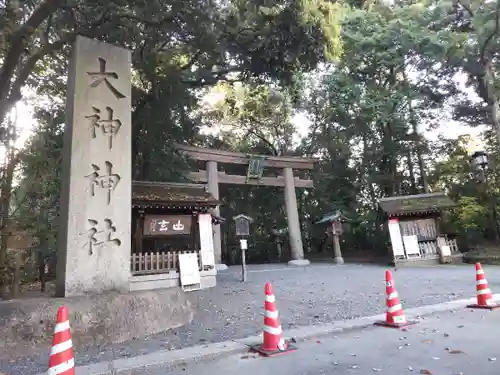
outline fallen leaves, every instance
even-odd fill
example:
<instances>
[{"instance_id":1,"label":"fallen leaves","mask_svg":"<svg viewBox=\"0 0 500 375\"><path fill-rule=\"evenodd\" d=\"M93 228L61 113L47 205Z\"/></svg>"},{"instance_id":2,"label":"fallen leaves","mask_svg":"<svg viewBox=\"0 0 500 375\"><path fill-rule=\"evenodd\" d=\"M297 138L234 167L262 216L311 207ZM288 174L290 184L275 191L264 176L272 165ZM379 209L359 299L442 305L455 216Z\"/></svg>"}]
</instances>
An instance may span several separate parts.
<instances>
[{"instance_id":1,"label":"fallen leaves","mask_svg":"<svg viewBox=\"0 0 500 375\"><path fill-rule=\"evenodd\" d=\"M433 342L433 340L425 340L423 341L422 342L422 343L427 344L432 344Z\"/></svg>"},{"instance_id":2,"label":"fallen leaves","mask_svg":"<svg viewBox=\"0 0 500 375\"><path fill-rule=\"evenodd\" d=\"M421 369L420 372L420 374L432 375L432 372L426 369Z\"/></svg>"}]
</instances>

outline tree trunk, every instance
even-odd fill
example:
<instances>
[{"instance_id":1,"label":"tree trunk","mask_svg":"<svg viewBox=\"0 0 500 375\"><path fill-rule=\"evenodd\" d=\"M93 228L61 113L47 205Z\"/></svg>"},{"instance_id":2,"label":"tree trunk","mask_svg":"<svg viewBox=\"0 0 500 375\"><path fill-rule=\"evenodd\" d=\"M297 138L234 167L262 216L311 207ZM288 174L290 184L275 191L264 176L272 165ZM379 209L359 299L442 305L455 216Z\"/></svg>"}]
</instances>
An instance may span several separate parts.
<instances>
[{"instance_id":1,"label":"tree trunk","mask_svg":"<svg viewBox=\"0 0 500 375\"><path fill-rule=\"evenodd\" d=\"M410 114L414 140L415 145L415 149L417 156L419 170L420 174L420 178L424 193L429 193L430 191L429 187L425 168L425 164L422 155L422 145L420 135L417 128L417 124L413 117L413 111L410 105Z\"/></svg>"},{"instance_id":2,"label":"tree trunk","mask_svg":"<svg viewBox=\"0 0 500 375\"><path fill-rule=\"evenodd\" d=\"M8 235L5 231L9 215L12 192L12 185L14 172L17 161L14 153L15 151L12 144L15 139L7 139L6 155L3 178L1 183L0 200L0 284L0 298L3 298L7 294L8 274L7 253ZM10 119L7 128L7 135L16 134L16 119Z\"/></svg>"},{"instance_id":3,"label":"tree trunk","mask_svg":"<svg viewBox=\"0 0 500 375\"><path fill-rule=\"evenodd\" d=\"M22 255L21 250L17 249L16 250L14 256L15 256L14 265L14 271L12 280L11 293L11 297L12 299L19 298L20 294L21 284L22 279L21 275L22 259Z\"/></svg>"},{"instance_id":4,"label":"tree trunk","mask_svg":"<svg viewBox=\"0 0 500 375\"><path fill-rule=\"evenodd\" d=\"M371 179L369 164L369 162L371 159L368 155L368 142L366 133L363 133L363 157L362 166L361 170L364 175L368 189L371 202L373 208L376 209L378 205L377 200L377 196L374 189Z\"/></svg>"},{"instance_id":5,"label":"tree trunk","mask_svg":"<svg viewBox=\"0 0 500 375\"><path fill-rule=\"evenodd\" d=\"M9 157L6 168L1 190L0 201L0 211L1 219L0 232L1 236L0 241L0 298L5 297L7 290L8 276L7 253L7 249L8 233L5 233L5 230L9 213L11 198L13 174L15 165L13 158Z\"/></svg>"},{"instance_id":6,"label":"tree trunk","mask_svg":"<svg viewBox=\"0 0 500 375\"><path fill-rule=\"evenodd\" d=\"M428 184L427 177L425 169L425 164L422 156L422 152L420 147L417 148L417 153L419 168L420 172L421 182L423 187L424 193L430 193L430 189Z\"/></svg>"},{"instance_id":7,"label":"tree trunk","mask_svg":"<svg viewBox=\"0 0 500 375\"><path fill-rule=\"evenodd\" d=\"M482 96L483 99L489 106L492 124L493 129L500 144L500 110L498 100L494 86L493 74L491 70L490 64L485 63L484 74L481 80L484 90L483 89L484 94Z\"/></svg>"},{"instance_id":8,"label":"tree trunk","mask_svg":"<svg viewBox=\"0 0 500 375\"><path fill-rule=\"evenodd\" d=\"M410 148L408 151L407 157L407 161L409 173L410 182L411 190L411 194L417 194L416 180L415 179L414 166L412 158L412 153Z\"/></svg>"}]
</instances>

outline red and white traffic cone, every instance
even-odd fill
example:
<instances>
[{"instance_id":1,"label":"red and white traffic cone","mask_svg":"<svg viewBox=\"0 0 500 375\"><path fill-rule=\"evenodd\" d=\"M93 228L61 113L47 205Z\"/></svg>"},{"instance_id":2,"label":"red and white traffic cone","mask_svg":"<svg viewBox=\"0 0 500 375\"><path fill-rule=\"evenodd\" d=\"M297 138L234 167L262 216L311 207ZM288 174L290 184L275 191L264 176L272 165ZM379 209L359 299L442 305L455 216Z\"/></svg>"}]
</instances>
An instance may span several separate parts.
<instances>
[{"instance_id":1,"label":"red and white traffic cone","mask_svg":"<svg viewBox=\"0 0 500 375\"><path fill-rule=\"evenodd\" d=\"M56 324L54 329L54 333L50 352L49 365L47 375L75 375L75 366L72 345L72 340L70 331L70 327L68 315L68 310L66 306L61 306L57 312Z\"/></svg>"},{"instance_id":2,"label":"red and white traffic cone","mask_svg":"<svg viewBox=\"0 0 500 375\"><path fill-rule=\"evenodd\" d=\"M500 307L500 305L496 304L493 300L491 291L488 284L484 271L480 263L476 263L476 280L477 300L477 304L468 305L467 308L472 308L487 309L492 310Z\"/></svg>"},{"instance_id":3,"label":"red and white traffic cone","mask_svg":"<svg viewBox=\"0 0 500 375\"><path fill-rule=\"evenodd\" d=\"M271 283L265 283L265 307L263 337L263 344L252 346L252 350L256 351L266 356L273 356L296 350L297 349L284 340L283 335L282 328L280 324L279 315L278 311L275 305L275 297L273 293Z\"/></svg>"},{"instance_id":4,"label":"red and white traffic cone","mask_svg":"<svg viewBox=\"0 0 500 375\"><path fill-rule=\"evenodd\" d=\"M386 273L386 304L387 308L386 317L386 321L375 322L375 325L383 326L393 328L399 328L418 323L415 321L407 321L406 316L394 284L394 282L391 271L387 270Z\"/></svg>"}]
</instances>

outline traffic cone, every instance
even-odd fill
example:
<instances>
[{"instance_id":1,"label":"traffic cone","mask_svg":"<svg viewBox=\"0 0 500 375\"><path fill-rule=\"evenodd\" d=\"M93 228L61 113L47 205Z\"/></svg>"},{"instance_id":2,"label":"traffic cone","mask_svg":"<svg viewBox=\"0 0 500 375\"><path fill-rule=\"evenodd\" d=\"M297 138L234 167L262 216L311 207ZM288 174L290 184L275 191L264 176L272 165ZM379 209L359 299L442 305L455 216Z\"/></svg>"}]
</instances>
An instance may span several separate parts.
<instances>
[{"instance_id":1,"label":"traffic cone","mask_svg":"<svg viewBox=\"0 0 500 375\"><path fill-rule=\"evenodd\" d=\"M252 346L251 349L258 352L263 355L268 356L273 356L297 350L297 349L283 339L283 335L282 328L280 324L279 315L278 311L275 305L275 297L273 293L271 283L265 283L265 302L264 306L265 310L264 319L263 340L263 344Z\"/></svg>"},{"instance_id":2,"label":"traffic cone","mask_svg":"<svg viewBox=\"0 0 500 375\"><path fill-rule=\"evenodd\" d=\"M66 306L61 306L58 310L50 354L49 361L49 366L47 375L75 375L75 367L69 321L68 314L68 310Z\"/></svg>"},{"instance_id":3,"label":"traffic cone","mask_svg":"<svg viewBox=\"0 0 500 375\"><path fill-rule=\"evenodd\" d=\"M375 325L383 326L393 328L400 328L418 323L415 321L408 321L403 308L394 284L394 282L391 271L387 270L386 273L386 304L387 308L386 317L386 321L380 321L375 323Z\"/></svg>"},{"instance_id":4,"label":"traffic cone","mask_svg":"<svg viewBox=\"0 0 500 375\"><path fill-rule=\"evenodd\" d=\"M480 263L476 263L476 280L477 300L476 304L467 305L468 308L472 308L487 309L492 310L500 307L500 306L493 301L492 297L492 293L490 289L483 269Z\"/></svg>"}]
</instances>

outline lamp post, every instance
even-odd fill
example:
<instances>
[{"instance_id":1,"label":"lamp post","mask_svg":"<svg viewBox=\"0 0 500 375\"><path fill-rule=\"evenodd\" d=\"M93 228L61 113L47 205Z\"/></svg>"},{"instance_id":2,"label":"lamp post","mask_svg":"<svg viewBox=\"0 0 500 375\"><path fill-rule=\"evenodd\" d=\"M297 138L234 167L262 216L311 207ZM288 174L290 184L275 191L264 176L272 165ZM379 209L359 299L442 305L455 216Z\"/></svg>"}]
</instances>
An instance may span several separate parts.
<instances>
[{"instance_id":1,"label":"lamp post","mask_svg":"<svg viewBox=\"0 0 500 375\"><path fill-rule=\"evenodd\" d=\"M495 238L498 242L500 239L500 235L498 225L496 205L496 195L488 193L488 183L489 161L488 154L483 151L475 151L471 157L472 161L472 165L475 171L477 178L479 182L484 183L484 188L485 200L490 204L491 208L491 213L494 226L494 232Z\"/></svg>"}]
</instances>

